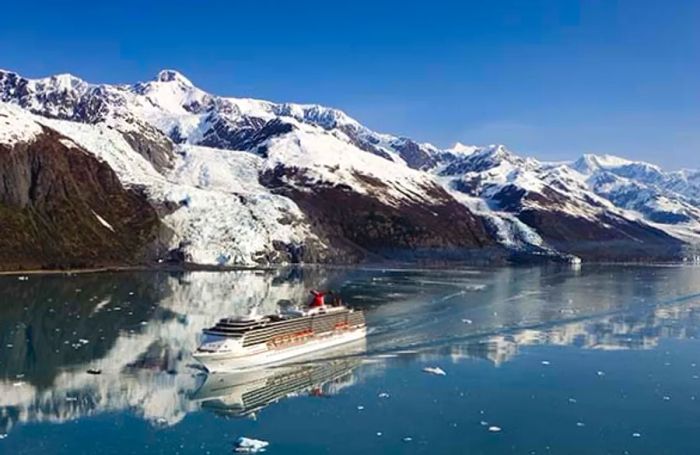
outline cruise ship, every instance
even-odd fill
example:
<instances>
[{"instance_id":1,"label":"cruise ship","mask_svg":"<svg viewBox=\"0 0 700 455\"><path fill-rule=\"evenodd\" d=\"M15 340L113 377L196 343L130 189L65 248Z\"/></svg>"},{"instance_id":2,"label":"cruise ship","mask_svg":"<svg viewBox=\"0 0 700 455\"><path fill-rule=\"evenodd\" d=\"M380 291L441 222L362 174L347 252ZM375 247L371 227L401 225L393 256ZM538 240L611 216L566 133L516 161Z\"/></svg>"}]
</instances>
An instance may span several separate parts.
<instances>
[{"instance_id":1,"label":"cruise ship","mask_svg":"<svg viewBox=\"0 0 700 455\"><path fill-rule=\"evenodd\" d=\"M362 310L353 310L339 303L332 305L326 305L323 300L323 293L315 292L314 302L305 309L294 308L285 310L273 315L241 318L222 318L214 326L203 331L202 342L193 355L200 362L210 371L228 371L284 362L296 357L348 343L366 337L366 327Z\"/></svg>"}]
</instances>

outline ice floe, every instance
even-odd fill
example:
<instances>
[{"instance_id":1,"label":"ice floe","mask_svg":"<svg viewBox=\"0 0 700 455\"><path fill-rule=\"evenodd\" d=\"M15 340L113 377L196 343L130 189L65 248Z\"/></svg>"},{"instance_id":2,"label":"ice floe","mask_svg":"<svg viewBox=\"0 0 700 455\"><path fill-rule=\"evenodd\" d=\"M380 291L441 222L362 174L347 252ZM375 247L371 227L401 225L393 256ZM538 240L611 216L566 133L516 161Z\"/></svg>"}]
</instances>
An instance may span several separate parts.
<instances>
[{"instance_id":1,"label":"ice floe","mask_svg":"<svg viewBox=\"0 0 700 455\"><path fill-rule=\"evenodd\" d=\"M234 447L234 451L240 453L257 453L266 451L267 446L269 446L269 442L261 440L245 437L239 437L236 441Z\"/></svg>"},{"instance_id":2,"label":"ice floe","mask_svg":"<svg viewBox=\"0 0 700 455\"><path fill-rule=\"evenodd\" d=\"M441 376L445 376L447 374L444 370L439 367L426 367L421 371L428 373Z\"/></svg>"}]
</instances>

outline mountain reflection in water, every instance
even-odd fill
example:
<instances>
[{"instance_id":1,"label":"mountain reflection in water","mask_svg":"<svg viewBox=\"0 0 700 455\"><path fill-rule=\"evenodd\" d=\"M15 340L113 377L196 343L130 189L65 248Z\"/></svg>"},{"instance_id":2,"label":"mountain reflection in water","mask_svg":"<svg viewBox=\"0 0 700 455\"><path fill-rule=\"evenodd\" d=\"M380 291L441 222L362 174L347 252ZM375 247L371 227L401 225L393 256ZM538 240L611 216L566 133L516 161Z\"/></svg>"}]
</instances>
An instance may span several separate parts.
<instances>
[{"instance_id":1,"label":"mountain reflection in water","mask_svg":"<svg viewBox=\"0 0 700 455\"><path fill-rule=\"evenodd\" d=\"M700 269L689 267L639 267L585 266L581 269L556 267L444 270L408 270L321 268L293 268L264 271L167 273L139 272L32 276L25 282L9 276L0 277L0 434L10 434L17 424L36 422L63 422L110 412L128 412L159 426L172 426L189 414L202 410L225 415L250 416L281 400L301 394L331 396L358 382L379 375L394 362L448 358L458 363L463 358L487 359L497 366L514 358L525 345L561 345L593 350L652 349L664 338L691 339L697 336L700 314ZM337 289L350 305L365 309L369 332L366 343L285 366L241 374L206 375L191 356L202 330L223 316L245 314L258 305L260 313L273 312L282 301L304 302L311 288ZM98 376L86 373L90 368L102 370Z\"/></svg>"}]
</instances>

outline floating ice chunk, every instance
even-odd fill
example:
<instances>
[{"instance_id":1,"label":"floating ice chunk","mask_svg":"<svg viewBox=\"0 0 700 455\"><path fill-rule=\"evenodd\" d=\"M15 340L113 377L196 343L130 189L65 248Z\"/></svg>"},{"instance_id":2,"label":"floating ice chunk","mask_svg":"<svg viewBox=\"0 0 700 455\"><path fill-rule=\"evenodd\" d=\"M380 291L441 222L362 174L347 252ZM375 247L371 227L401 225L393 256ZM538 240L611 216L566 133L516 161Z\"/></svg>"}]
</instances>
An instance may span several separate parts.
<instances>
[{"instance_id":1,"label":"floating ice chunk","mask_svg":"<svg viewBox=\"0 0 700 455\"><path fill-rule=\"evenodd\" d=\"M497 426L490 426L488 429L488 431L493 432L500 432L502 430L501 427Z\"/></svg>"},{"instance_id":2,"label":"floating ice chunk","mask_svg":"<svg viewBox=\"0 0 700 455\"><path fill-rule=\"evenodd\" d=\"M441 376L445 376L446 372L442 369L439 367L426 367L421 371L432 374Z\"/></svg>"},{"instance_id":3,"label":"floating ice chunk","mask_svg":"<svg viewBox=\"0 0 700 455\"><path fill-rule=\"evenodd\" d=\"M8 435L6 433L2 433L1 435L0 433L0 440L7 438Z\"/></svg>"},{"instance_id":4,"label":"floating ice chunk","mask_svg":"<svg viewBox=\"0 0 700 455\"><path fill-rule=\"evenodd\" d=\"M472 285L468 285L463 288L467 291L481 291L487 288L485 284L474 284Z\"/></svg>"},{"instance_id":5,"label":"floating ice chunk","mask_svg":"<svg viewBox=\"0 0 700 455\"><path fill-rule=\"evenodd\" d=\"M88 344L89 342L89 340L81 338L81 339L77 340L80 342L78 343L84 344Z\"/></svg>"},{"instance_id":6,"label":"floating ice chunk","mask_svg":"<svg viewBox=\"0 0 700 455\"><path fill-rule=\"evenodd\" d=\"M599 370L596 374L599 376L604 376L605 374L605 372Z\"/></svg>"},{"instance_id":7,"label":"floating ice chunk","mask_svg":"<svg viewBox=\"0 0 700 455\"><path fill-rule=\"evenodd\" d=\"M583 427L586 425L582 422L577 422L576 425L578 427Z\"/></svg>"},{"instance_id":8,"label":"floating ice chunk","mask_svg":"<svg viewBox=\"0 0 700 455\"><path fill-rule=\"evenodd\" d=\"M382 392L378 394L378 398L389 398L390 396L389 394L385 392Z\"/></svg>"},{"instance_id":9,"label":"floating ice chunk","mask_svg":"<svg viewBox=\"0 0 700 455\"><path fill-rule=\"evenodd\" d=\"M666 401L670 401L671 397L670 399L670 396L663 396L663 400Z\"/></svg>"},{"instance_id":10,"label":"floating ice chunk","mask_svg":"<svg viewBox=\"0 0 700 455\"><path fill-rule=\"evenodd\" d=\"M546 366L550 365L550 361L544 360L540 362L542 363L541 364Z\"/></svg>"},{"instance_id":11,"label":"floating ice chunk","mask_svg":"<svg viewBox=\"0 0 700 455\"><path fill-rule=\"evenodd\" d=\"M413 440L412 437L405 437L401 440L403 440L403 442L411 442Z\"/></svg>"},{"instance_id":12,"label":"floating ice chunk","mask_svg":"<svg viewBox=\"0 0 700 455\"><path fill-rule=\"evenodd\" d=\"M480 425L483 426L488 426L488 422L483 420L481 422L480 420Z\"/></svg>"},{"instance_id":13,"label":"floating ice chunk","mask_svg":"<svg viewBox=\"0 0 700 455\"><path fill-rule=\"evenodd\" d=\"M474 322L470 319L462 319L462 322L466 324L471 324Z\"/></svg>"},{"instance_id":14,"label":"floating ice chunk","mask_svg":"<svg viewBox=\"0 0 700 455\"><path fill-rule=\"evenodd\" d=\"M381 437L383 433L381 432L376 432L376 435L379 437Z\"/></svg>"},{"instance_id":15,"label":"floating ice chunk","mask_svg":"<svg viewBox=\"0 0 700 455\"><path fill-rule=\"evenodd\" d=\"M357 408L357 410L364 410L364 406L360 405L358 405Z\"/></svg>"},{"instance_id":16,"label":"floating ice chunk","mask_svg":"<svg viewBox=\"0 0 700 455\"><path fill-rule=\"evenodd\" d=\"M570 403L577 403L577 400L574 398L569 398L568 401Z\"/></svg>"},{"instance_id":17,"label":"floating ice chunk","mask_svg":"<svg viewBox=\"0 0 700 455\"><path fill-rule=\"evenodd\" d=\"M234 447L234 451L240 453L253 453L264 452L269 444L269 442L261 440L251 438L243 437L239 437L236 441Z\"/></svg>"},{"instance_id":18,"label":"floating ice chunk","mask_svg":"<svg viewBox=\"0 0 700 455\"><path fill-rule=\"evenodd\" d=\"M632 432L632 437L637 438L641 437L641 434L637 432L633 433Z\"/></svg>"},{"instance_id":19,"label":"floating ice chunk","mask_svg":"<svg viewBox=\"0 0 700 455\"><path fill-rule=\"evenodd\" d=\"M561 309L558 311L562 314L566 314L569 315L577 313L575 312L577 311L573 309L563 308L565 309Z\"/></svg>"},{"instance_id":20,"label":"floating ice chunk","mask_svg":"<svg viewBox=\"0 0 700 455\"><path fill-rule=\"evenodd\" d=\"M29 277L27 276L19 276L18 279L20 281L25 281L29 280Z\"/></svg>"}]
</instances>

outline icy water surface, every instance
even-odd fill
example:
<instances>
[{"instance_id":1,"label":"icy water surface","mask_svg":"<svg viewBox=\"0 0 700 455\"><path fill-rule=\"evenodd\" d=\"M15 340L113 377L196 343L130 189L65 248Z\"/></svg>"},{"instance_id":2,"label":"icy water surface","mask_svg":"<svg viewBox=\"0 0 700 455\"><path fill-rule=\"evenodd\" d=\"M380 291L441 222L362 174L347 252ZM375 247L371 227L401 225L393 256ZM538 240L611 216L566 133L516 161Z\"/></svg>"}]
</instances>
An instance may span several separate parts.
<instances>
[{"instance_id":1,"label":"icy water surface","mask_svg":"<svg viewBox=\"0 0 700 455\"><path fill-rule=\"evenodd\" d=\"M312 268L258 272L128 272L60 276L0 277L0 454L30 454L231 453L240 435L270 442L266 453L361 453L700 454L700 267L583 266L579 268L557 267L427 270ZM245 373L205 374L191 356L201 330L225 315L246 313L259 302L262 312L273 311L280 301L305 301L310 287L340 289L347 303L365 310L370 332L365 343L355 343L296 364ZM423 372L438 366L446 375ZM103 371L98 375L86 373L89 368Z\"/></svg>"}]
</instances>

